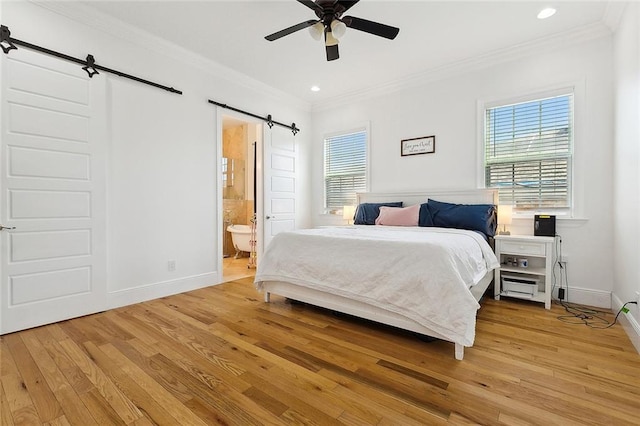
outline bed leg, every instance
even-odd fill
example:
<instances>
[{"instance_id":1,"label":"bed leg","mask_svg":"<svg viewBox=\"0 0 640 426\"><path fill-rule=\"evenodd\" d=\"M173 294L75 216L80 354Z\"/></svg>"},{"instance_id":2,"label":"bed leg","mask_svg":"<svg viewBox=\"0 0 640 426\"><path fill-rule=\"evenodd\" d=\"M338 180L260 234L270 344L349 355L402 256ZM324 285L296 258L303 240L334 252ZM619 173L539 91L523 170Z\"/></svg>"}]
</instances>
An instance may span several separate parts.
<instances>
[{"instance_id":1,"label":"bed leg","mask_svg":"<svg viewBox=\"0 0 640 426\"><path fill-rule=\"evenodd\" d=\"M269 292L265 292L264 297L264 301L267 303L271 302L270 301L270 294Z\"/></svg>"},{"instance_id":2,"label":"bed leg","mask_svg":"<svg viewBox=\"0 0 640 426\"><path fill-rule=\"evenodd\" d=\"M455 359L458 360L462 360L464 355L464 346L460 344L456 343L455 344Z\"/></svg>"}]
</instances>

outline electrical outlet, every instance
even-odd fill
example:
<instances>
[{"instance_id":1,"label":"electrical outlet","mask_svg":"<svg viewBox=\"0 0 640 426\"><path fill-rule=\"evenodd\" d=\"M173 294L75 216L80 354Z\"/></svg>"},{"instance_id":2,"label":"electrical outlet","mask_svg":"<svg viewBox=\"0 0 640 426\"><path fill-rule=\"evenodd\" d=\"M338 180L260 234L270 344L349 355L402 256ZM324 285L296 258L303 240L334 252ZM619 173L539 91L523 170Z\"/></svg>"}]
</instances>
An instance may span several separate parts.
<instances>
[{"instance_id":1,"label":"electrical outlet","mask_svg":"<svg viewBox=\"0 0 640 426\"><path fill-rule=\"evenodd\" d=\"M172 272L176 270L176 261L174 260L168 260L167 264L167 268L169 272Z\"/></svg>"}]
</instances>

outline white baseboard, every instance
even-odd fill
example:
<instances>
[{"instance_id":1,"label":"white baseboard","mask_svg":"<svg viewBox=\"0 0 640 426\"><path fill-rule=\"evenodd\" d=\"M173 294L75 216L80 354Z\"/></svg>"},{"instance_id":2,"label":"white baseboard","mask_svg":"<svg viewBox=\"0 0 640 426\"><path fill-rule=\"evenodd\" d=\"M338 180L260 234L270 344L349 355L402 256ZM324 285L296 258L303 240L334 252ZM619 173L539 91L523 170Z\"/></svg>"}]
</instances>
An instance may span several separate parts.
<instances>
[{"instance_id":1,"label":"white baseboard","mask_svg":"<svg viewBox=\"0 0 640 426\"><path fill-rule=\"evenodd\" d=\"M640 353L640 324L636 318L632 314L620 314L619 321L623 326L632 343L638 352ZM613 307L615 312L618 312L623 305L623 303L615 293L612 296ZM634 310L633 305L626 305L632 309ZM634 309L640 310L640 306Z\"/></svg>"},{"instance_id":2,"label":"white baseboard","mask_svg":"<svg viewBox=\"0 0 640 426\"><path fill-rule=\"evenodd\" d=\"M111 292L107 294L107 309L111 309L155 299L202 288L220 283L220 275L217 271L203 274L167 281L143 285L138 287Z\"/></svg>"},{"instance_id":3,"label":"white baseboard","mask_svg":"<svg viewBox=\"0 0 640 426\"><path fill-rule=\"evenodd\" d=\"M611 295L611 291L596 290L570 286L568 289L565 288L566 297L568 302L582 305L610 309L612 308ZM557 293L558 289L557 286L552 295L552 298L557 299Z\"/></svg>"}]
</instances>

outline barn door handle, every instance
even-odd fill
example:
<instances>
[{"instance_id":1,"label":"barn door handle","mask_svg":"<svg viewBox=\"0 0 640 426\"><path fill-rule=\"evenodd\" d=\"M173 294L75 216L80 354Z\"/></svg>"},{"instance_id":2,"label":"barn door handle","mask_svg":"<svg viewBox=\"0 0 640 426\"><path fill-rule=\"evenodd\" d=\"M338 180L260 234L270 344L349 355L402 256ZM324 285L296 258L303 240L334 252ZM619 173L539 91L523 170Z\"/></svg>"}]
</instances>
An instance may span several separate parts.
<instances>
[{"instance_id":1,"label":"barn door handle","mask_svg":"<svg viewBox=\"0 0 640 426\"><path fill-rule=\"evenodd\" d=\"M12 230L17 228L15 227L6 227L2 225L0 225L0 231L7 229L5 230Z\"/></svg>"}]
</instances>

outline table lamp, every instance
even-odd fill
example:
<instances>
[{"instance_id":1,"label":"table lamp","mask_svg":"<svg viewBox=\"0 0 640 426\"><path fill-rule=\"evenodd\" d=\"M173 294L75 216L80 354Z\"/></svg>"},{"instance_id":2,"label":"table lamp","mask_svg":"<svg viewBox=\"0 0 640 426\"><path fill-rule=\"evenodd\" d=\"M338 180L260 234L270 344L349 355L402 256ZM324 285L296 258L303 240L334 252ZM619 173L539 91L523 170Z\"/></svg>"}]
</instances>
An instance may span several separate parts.
<instances>
[{"instance_id":1,"label":"table lamp","mask_svg":"<svg viewBox=\"0 0 640 426\"><path fill-rule=\"evenodd\" d=\"M499 231L498 235L510 235L510 231L506 231L506 225L511 225L512 221L512 205L499 205L498 208L497 220L499 226L502 225L502 230Z\"/></svg>"},{"instance_id":2,"label":"table lamp","mask_svg":"<svg viewBox=\"0 0 640 426\"><path fill-rule=\"evenodd\" d=\"M353 224L354 217L355 211L355 206L343 206L343 219L347 220L347 222L349 225Z\"/></svg>"}]
</instances>

